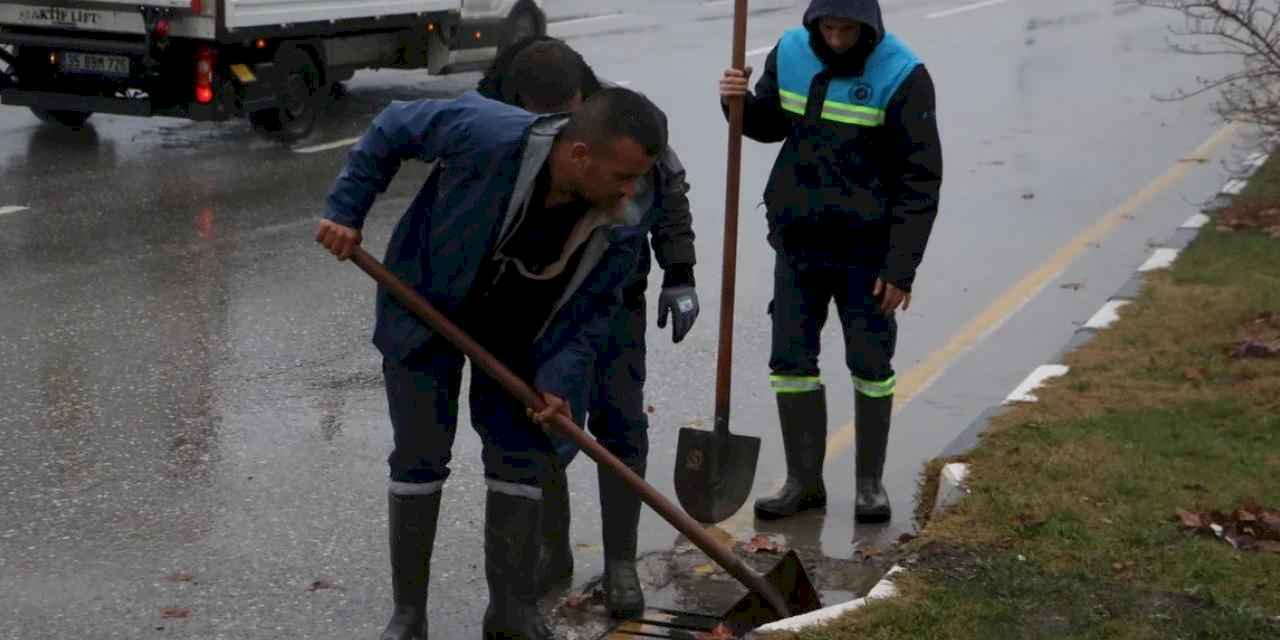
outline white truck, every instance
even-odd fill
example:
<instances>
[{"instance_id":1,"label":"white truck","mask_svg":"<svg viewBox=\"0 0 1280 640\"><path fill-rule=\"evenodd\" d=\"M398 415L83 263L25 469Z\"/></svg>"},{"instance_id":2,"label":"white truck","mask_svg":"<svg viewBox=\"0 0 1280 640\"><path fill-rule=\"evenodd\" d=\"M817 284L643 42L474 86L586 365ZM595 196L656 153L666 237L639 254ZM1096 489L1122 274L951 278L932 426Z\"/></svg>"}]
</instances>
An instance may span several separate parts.
<instances>
[{"instance_id":1,"label":"white truck","mask_svg":"<svg viewBox=\"0 0 1280 640\"><path fill-rule=\"evenodd\" d=\"M317 102L329 95L329 88L364 68L426 69L436 75L484 67L506 43L547 32L542 0L0 0L0 104L27 107L43 120L78 128L95 112L141 116L166 116L211 121L247 116L259 131L282 140L295 140L308 134L316 118Z\"/></svg>"}]
</instances>

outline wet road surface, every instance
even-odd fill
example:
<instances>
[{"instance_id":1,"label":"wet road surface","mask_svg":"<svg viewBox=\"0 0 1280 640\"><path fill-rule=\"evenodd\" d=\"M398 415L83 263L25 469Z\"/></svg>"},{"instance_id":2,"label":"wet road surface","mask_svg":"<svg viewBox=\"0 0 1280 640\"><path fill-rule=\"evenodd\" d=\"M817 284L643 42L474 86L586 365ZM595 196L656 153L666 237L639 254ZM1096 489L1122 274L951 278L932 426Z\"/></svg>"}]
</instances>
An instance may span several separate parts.
<instances>
[{"instance_id":1,"label":"wet road surface","mask_svg":"<svg viewBox=\"0 0 1280 640\"><path fill-rule=\"evenodd\" d=\"M376 638L389 611L385 526L385 458L391 443L377 353L369 343L374 287L356 268L328 259L311 240L315 221L351 140L389 100L453 96L475 86L476 73L433 79L417 72L358 73L309 139L288 148L256 137L245 123L205 124L96 115L80 133L45 127L23 109L0 108L0 439L0 593L2 638ZM946 164L943 206L909 312L903 316L897 363L902 387L886 476L897 515L888 526L854 528L852 520L852 395L836 326L823 335L832 433L826 475L832 503L827 512L782 523L754 523L748 506L719 529L737 542L765 532L803 552L831 603L868 588L879 566L861 555L913 530L911 506L920 466L1060 347L1166 236L1223 182L1231 162L1248 152L1243 130L1223 132L1206 99L1167 103L1152 98L1229 69L1229 60L1169 54L1164 38L1172 16L1106 0L1012 0L1003 3L918 0L886 8L886 22L927 60L938 87ZM677 431L686 425L711 428L726 129L715 98L715 81L729 57L730 2L548 2L555 34L570 39L602 76L644 91L671 115L673 144L689 169L700 260L701 320L681 346L651 328L648 399L652 412L650 480L669 496ZM744 159L732 428L765 440L754 494L772 492L785 473L766 367L772 263L757 202L777 147L748 143ZM438 638L475 638L485 601L479 444L463 417L433 561L431 619ZM652 604L716 612L742 593L647 509L642 520L643 573ZM572 589L589 589L601 570L595 469L581 460L571 468L577 570ZM427 171L407 166L370 216L365 244L377 254ZM757 67L778 33L799 21L804 2L753 2L748 48ZM565 637L590 637L603 623L577 612L558 620Z\"/></svg>"}]
</instances>

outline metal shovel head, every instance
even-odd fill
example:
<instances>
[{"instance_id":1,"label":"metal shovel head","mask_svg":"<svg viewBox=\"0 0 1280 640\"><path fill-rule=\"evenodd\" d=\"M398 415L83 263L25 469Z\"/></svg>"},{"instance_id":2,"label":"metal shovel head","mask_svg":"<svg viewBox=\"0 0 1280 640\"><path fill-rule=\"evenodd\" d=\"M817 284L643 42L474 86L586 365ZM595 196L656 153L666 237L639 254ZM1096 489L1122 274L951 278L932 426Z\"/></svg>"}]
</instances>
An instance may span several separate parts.
<instances>
[{"instance_id":1,"label":"metal shovel head","mask_svg":"<svg viewBox=\"0 0 1280 640\"><path fill-rule=\"evenodd\" d=\"M759 438L729 434L718 435L713 432L684 427L679 433L674 483L677 496L682 507L696 520L705 524L721 523L737 512L749 496L753 485L761 442Z\"/></svg>"},{"instance_id":2,"label":"metal shovel head","mask_svg":"<svg viewBox=\"0 0 1280 640\"><path fill-rule=\"evenodd\" d=\"M780 592L787 603L790 616L797 616L822 608L820 598L812 584L796 552L792 549L766 576L766 581ZM761 595L753 591L748 593L723 616L723 624L737 636L741 636L759 627L782 619Z\"/></svg>"}]
</instances>

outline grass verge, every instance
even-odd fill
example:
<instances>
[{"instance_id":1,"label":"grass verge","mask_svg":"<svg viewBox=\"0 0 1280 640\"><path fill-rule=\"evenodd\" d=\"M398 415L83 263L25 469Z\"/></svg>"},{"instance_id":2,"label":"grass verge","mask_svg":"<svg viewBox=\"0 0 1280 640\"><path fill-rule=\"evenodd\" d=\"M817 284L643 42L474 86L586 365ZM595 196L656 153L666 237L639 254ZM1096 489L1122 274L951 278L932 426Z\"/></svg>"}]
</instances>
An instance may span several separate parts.
<instances>
[{"instance_id":1,"label":"grass verge","mask_svg":"<svg viewBox=\"0 0 1280 640\"><path fill-rule=\"evenodd\" d=\"M1072 372L1037 392L1040 403L1021 406L996 418L980 446L969 455L971 496L950 512L929 523L922 536L902 549L911 571L899 583L902 596L866 608L825 629L781 637L814 640L894 638L1215 638L1280 639L1280 538L1266 550L1239 550L1215 536L1185 528L1178 511L1229 513L1250 502L1280 510L1280 356L1280 241L1268 235L1265 221L1261 230L1209 226L1170 271L1151 274L1139 299L1121 310L1121 321L1066 358ZM1253 213L1280 208L1280 161L1266 164L1231 209Z\"/></svg>"}]
</instances>

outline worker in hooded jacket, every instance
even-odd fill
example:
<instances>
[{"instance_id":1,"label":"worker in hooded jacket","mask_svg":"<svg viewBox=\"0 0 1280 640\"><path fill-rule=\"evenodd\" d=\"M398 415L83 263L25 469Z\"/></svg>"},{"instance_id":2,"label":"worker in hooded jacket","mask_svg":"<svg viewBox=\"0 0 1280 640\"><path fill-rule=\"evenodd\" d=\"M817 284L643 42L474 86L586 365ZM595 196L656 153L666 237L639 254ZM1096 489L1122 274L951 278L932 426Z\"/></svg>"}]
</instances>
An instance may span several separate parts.
<instances>
[{"instance_id":1,"label":"worker in hooded jacket","mask_svg":"<svg viewBox=\"0 0 1280 640\"><path fill-rule=\"evenodd\" d=\"M769 54L753 93L748 90L751 68L725 70L719 84L722 106L738 96L744 99L744 135L761 143L783 143L764 191L770 243L776 252L774 295L769 308L772 317L771 386L776 393L788 475L781 492L755 502L755 512L761 519L775 519L827 506L823 474L828 416L819 367L820 335L833 299L843 330L846 360L855 393L856 465L855 515L858 522L883 522L891 518L891 504L882 482L896 381L892 363L897 337L896 312L910 307L912 290L938 210L942 175L942 154L936 120L934 85L924 63L902 40L886 30L877 0L812 0L800 26L785 32Z\"/></svg>"}]
</instances>

